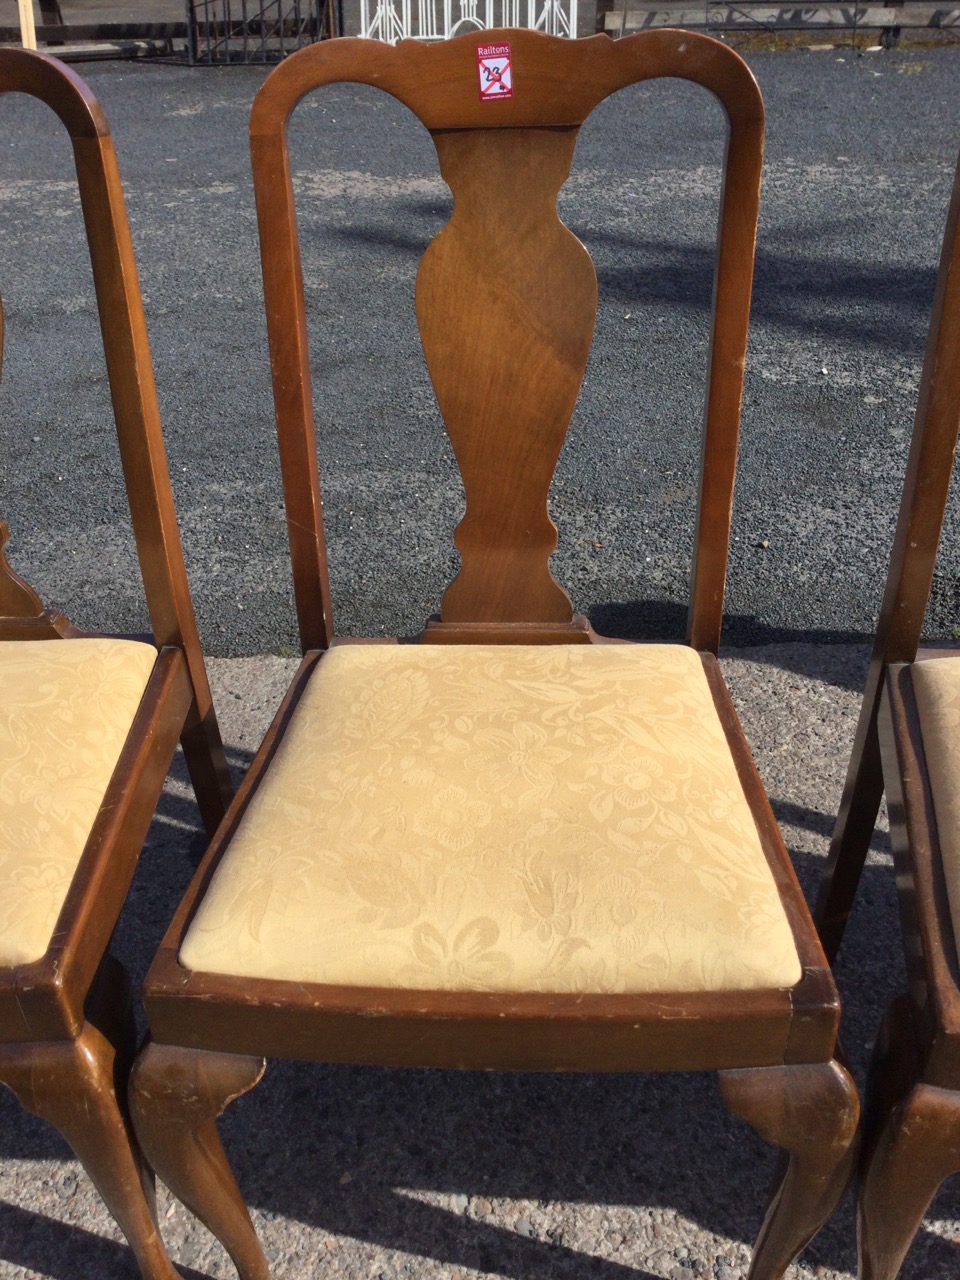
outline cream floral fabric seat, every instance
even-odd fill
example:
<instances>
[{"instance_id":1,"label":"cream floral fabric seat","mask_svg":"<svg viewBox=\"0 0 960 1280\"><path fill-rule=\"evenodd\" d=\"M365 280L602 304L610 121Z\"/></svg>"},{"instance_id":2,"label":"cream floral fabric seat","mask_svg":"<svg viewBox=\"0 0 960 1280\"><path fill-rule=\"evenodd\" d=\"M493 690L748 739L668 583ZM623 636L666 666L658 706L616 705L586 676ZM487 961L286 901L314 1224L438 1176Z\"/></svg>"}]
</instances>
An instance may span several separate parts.
<instances>
[{"instance_id":1,"label":"cream floral fabric seat","mask_svg":"<svg viewBox=\"0 0 960 1280\"><path fill-rule=\"evenodd\" d=\"M38 960L44 955L95 818L156 660L157 650L145 643L101 638L0 642L0 966L14 966Z\"/></svg>"},{"instance_id":2,"label":"cream floral fabric seat","mask_svg":"<svg viewBox=\"0 0 960 1280\"><path fill-rule=\"evenodd\" d=\"M924 751L937 822L937 828L955 940L960 940L960 658L937 658L914 663L910 671L920 719Z\"/></svg>"},{"instance_id":3,"label":"cream floral fabric seat","mask_svg":"<svg viewBox=\"0 0 960 1280\"><path fill-rule=\"evenodd\" d=\"M522 646L367 645L334 647L316 667L270 769L245 814L181 947L181 962L192 970L305 982L447 990L657 992L791 987L802 975L792 935L737 776L698 655L684 645Z\"/></svg>"}]
</instances>

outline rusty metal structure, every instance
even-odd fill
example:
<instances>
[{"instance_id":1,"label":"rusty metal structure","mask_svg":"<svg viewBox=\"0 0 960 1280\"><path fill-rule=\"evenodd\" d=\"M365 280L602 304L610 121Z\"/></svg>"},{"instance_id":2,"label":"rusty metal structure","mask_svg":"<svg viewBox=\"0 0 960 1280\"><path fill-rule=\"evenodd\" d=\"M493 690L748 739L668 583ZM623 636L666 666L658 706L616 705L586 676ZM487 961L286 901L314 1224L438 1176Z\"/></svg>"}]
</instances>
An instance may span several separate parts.
<instances>
[{"instance_id":1,"label":"rusty metal structure","mask_svg":"<svg viewBox=\"0 0 960 1280\"><path fill-rule=\"evenodd\" d=\"M191 64L216 65L235 63L277 63L299 48L342 30L342 0L187 0L187 41L188 59Z\"/></svg>"}]
</instances>

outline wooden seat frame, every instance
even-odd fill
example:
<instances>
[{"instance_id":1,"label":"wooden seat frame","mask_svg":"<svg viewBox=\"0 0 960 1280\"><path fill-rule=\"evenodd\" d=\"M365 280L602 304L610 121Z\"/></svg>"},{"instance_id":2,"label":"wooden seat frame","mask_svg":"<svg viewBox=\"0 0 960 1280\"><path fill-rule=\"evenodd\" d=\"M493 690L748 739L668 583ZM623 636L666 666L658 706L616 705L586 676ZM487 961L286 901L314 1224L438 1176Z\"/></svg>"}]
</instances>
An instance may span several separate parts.
<instances>
[{"instance_id":1,"label":"wooden seat frame","mask_svg":"<svg viewBox=\"0 0 960 1280\"><path fill-rule=\"evenodd\" d=\"M855 896L884 789L887 797L909 989L889 1007L874 1055L859 1199L860 1280L893 1280L939 1184L948 1174L960 1171L960 969L912 679L913 660L960 656L960 650L918 648L935 568L960 427L960 168L958 164L944 237L906 479L871 666L819 908L827 950L836 953Z\"/></svg>"},{"instance_id":2,"label":"wooden seat frame","mask_svg":"<svg viewBox=\"0 0 960 1280\"><path fill-rule=\"evenodd\" d=\"M834 1061L838 1016L836 989L717 664L761 174L764 115L757 84L741 58L720 43L688 32L656 31L613 42L602 36L570 42L523 30L474 33L436 46L341 39L299 51L271 74L258 94L250 122L276 410L303 664L153 963L143 991L151 1035L132 1076L131 1104L139 1136L161 1177L227 1246L244 1280L265 1280L268 1269L216 1133L215 1120L227 1103L261 1078L264 1055L337 1062L520 1070L629 1071L719 1069L726 1104L790 1154L785 1173L761 1230L750 1275L756 1280L777 1278L830 1213L849 1179L859 1105L848 1074ZM451 220L426 251L417 279L417 313L426 359L463 479L467 512L455 535L462 568L421 637L424 643L600 643L548 570L557 532L546 511L549 486L583 376L596 312L596 276L585 250L556 217L556 194L566 179L579 126L596 104L625 85L662 76L679 76L710 89L725 109L730 128L721 208L703 467L689 627L794 935L804 975L793 989L645 995L558 994L388 990L252 979L187 971L178 960L182 938L220 858L268 767L310 674L334 638L322 524L302 279L286 140L287 121L298 100L322 84L345 81L378 86L408 106L431 133L456 206ZM509 100L485 101L478 90L477 45L509 45L514 88ZM510 414L496 402L501 388L510 387Z\"/></svg>"},{"instance_id":3,"label":"wooden seat frame","mask_svg":"<svg viewBox=\"0 0 960 1280\"><path fill-rule=\"evenodd\" d=\"M141 299L113 143L101 109L83 82L52 57L17 49L1 49L0 93L22 91L53 109L72 139L122 464L150 619L158 656L44 956L36 962L0 970L0 1078L29 1110L52 1122L72 1145L130 1242L147 1280L172 1280L175 1275L156 1230L152 1178L132 1133L126 1108L126 1079L137 1045L128 981L108 947L179 737L208 832L214 832L233 795L193 615L173 505ZM0 640L63 643L85 635L59 613L44 607L36 593L9 567L2 552L9 531L0 521Z\"/></svg>"}]
</instances>

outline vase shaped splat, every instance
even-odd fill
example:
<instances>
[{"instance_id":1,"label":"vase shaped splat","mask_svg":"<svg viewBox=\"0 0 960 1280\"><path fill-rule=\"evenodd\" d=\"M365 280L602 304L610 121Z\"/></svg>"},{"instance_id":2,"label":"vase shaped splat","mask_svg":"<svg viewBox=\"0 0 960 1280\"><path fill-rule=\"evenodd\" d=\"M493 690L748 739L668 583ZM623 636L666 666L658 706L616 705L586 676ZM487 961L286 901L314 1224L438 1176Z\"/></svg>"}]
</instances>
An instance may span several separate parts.
<instances>
[{"instance_id":1,"label":"vase shaped splat","mask_svg":"<svg viewBox=\"0 0 960 1280\"><path fill-rule=\"evenodd\" d=\"M596 318L597 290L595 269L586 250L559 220L555 196L568 175L576 134L574 130L488 130L456 131L434 135L443 174L455 197L454 214L424 254L417 280L417 313L425 356L463 480L467 511L454 536L463 567L444 597L441 614L445 622L519 621L566 622L573 615L569 599L550 574L548 562L558 536L547 510L548 491L583 378Z\"/></svg>"}]
</instances>

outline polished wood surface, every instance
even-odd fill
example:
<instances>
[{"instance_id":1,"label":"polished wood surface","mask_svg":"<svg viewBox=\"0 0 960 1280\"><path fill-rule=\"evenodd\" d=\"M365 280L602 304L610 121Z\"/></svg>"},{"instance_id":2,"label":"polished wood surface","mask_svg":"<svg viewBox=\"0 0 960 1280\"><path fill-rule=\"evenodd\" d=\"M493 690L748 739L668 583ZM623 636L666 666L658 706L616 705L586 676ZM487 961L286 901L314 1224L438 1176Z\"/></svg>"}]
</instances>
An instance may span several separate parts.
<instances>
[{"instance_id":1,"label":"polished wood surface","mask_svg":"<svg viewBox=\"0 0 960 1280\"><path fill-rule=\"evenodd\" d=\"M909 1000L900 998L890 1005L874 1055L869 1102L869 1116L859 1197L858 1229L860 1260L859 1280L894 1280L940 1183L960 1170L960 1091L924 1082L917 1054L918 1050Z\"/></svg>"},{"instance_id":2,"label":"polished wood surface","mask_svg":"<svg viewBox=\"0 0 960 1280\"><path fill-rule=\"evenodd\" d=\"M416 306L424 352L465 487L466 513L454 536L463 567L443 598L440 619L445 623L571 622L570 599L551 576L547 562L557 543L557 531L546 510L549 488L586 368L597 310L597 277L588 252L558 219L555 197L570 173L576 131L475 129L438 133L435 138L441 173L454 195L454 216L425 252L417 277Z\"/></svg>"},{"instance_id":3,"label":"polished wood surface","mask_svg":"<svg viewBox=\"0 0 960 1280\"><path fill-rule=\"evenodd\" d=\"M948 211L902 500L859 721L815 915L828 959L833 960L840 946L875 827L884 788L877 734L877 717L886 669L892 663L911 662L917 653L939 545L960 426L960 170L959 164Z\"/></svg>"},{"instance_id":4,"label":"polished wood surface","mask_svg":"<svg viewBox=\"0 0 960 1280\"><path fill-rule=\"evenodd\" d=\"M26 92L46 103L59 117L70 134L89 249L121 460L151 625L157 644L180 647L186 659L194 696L184 732L184 750L208 831L214 830L233 794L215 716L190 597L173 503L139 283L113 142L101 109L85 84L68 68L45 55L0 48L0 92Z\"/></svg>"},{"instance_id":5,"label":"polished wood surface","mask_svg":"<svg viewBox=\"0 0 960 1280\"><path fill-rule=\"evenodd\" d=\"M86 1017L75 1038L34 1043L0 1043L0 1082L11 1089L25 1109L54 1125L74 1150L131 1244L144 1280L177 1280L178 1274L170 1262L157 1229L153 1174L145 1164L130 1126L126 1103L127 1078L137 1042L128 982L120 967L107 956L90 995Z\"/></svg>"},{"instance_id":6,"label":"polished wood surface","mask_svg":"<svg viewBox=\"0 0 960 1280\"><path fill-rule=\"evenodd\" d=\"M252 108L251 142L275 406L303 663L161 946L143 990L152 1039L138 1066L131 1098L137 1126L150 1157L232 1251L244 1280L262 1280L266 1268L210 1126L239 1080L254 1083L256 1062L266 1056L407 1066L590 1071L729 1069L740 1073L728 1091L746 1115L791 1151L790 1193L776 1197L752 1272L754 1280L777 1280L843 1191L857 1124L856 1094L835 1061L839 1006L832 978L714 656L720 632L762 161L763 106L753 77L738 56L718 42L684 32L658 31L613 43L602 37L570 42L527 31L501 29L434 44L331 40L295 54L268 76ZM454 193L454 214L424 254L417 279L416 310L425 356L464 484L467 511L454 536L462 567L421 637L426 643L604 643L578 615L548 567L557 532L547 513L547 496L586 364L596 313L596 276L586 251L559 221L555 198L569 171L579 125L597 104L620 87L661 76L683 76L716 94L729 125L718 231L715 299L703 441L703 475L688 636L699 650L724 733L794 935L803 973L793 989L628 995L421 991L271 981L187 971L179 962L180 943L246 809L271 765L311 673L336 643L327 570L302 273L286 134L290 114L305 94L336 80L374 85L404 102L432 134L442 175ZM510 44L514 94L493 104L479 96L477 45ZM799 1133L812 1111L819 1156Z\"/></svg>"},{"instance_id":7,"label":"polished wood surface","mask_svg":"<svg viewBox=\"0 0 960 1280\"><path fill-rule=\"evenodd\" d=\"M38 98L55 112L71 136L124 477L157 657L155 664L89 835L45 954L36 962L0 969L0 1081L12 1089L25 1107L53 1123L75 1150L130 1242L145 1280L176 1280L156 1227L152 1182L126 1114L127 1077L136 1045L126 979L107 951L178 740L182 742L204 822L211 833L222 819L232 792L189 597L161 431L142 304L112 139L98 104L75 73L45 55L0 48L0 93L23 92ZM8 529L0 520L0 640L68 643L81 633L63 616L44 607L36 592L8 566L4 552Z\"/></svg>"}]
</instances>

